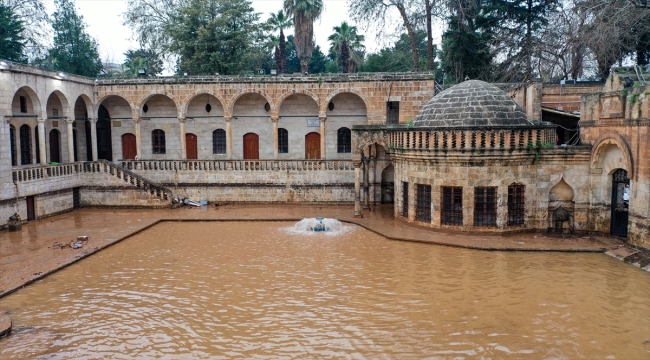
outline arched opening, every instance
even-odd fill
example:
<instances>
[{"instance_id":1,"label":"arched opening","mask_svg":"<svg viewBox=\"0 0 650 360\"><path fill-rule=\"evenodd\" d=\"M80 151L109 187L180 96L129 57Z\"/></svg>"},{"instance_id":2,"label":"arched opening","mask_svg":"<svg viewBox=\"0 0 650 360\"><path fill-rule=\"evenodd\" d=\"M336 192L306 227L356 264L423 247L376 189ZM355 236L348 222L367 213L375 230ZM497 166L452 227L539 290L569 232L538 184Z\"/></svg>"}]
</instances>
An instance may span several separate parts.
<instances>
[{"instance_id":1,"label":"arched opening","mask_svg":"<svg viewBox=\"0 0 650 360\"><path fill-rule=\"evenodd\" d=\"M58 90L51 93L47 100L46 109L48 119L59 119L67 117L68 113L69 105L67 98Z\"/></svg>"},{"instance_id":2,"label":"arched opening","mask_svg":"<svg viewBox=\"0 0 650 360\"><path fill-rule=\"evenodd\" d=\"M61 163L60 150L60 132L56 129L52 129L49 134L49 139L50 159L50 163Z\"/></svg>"},{"instance_id":3,"label":"arched opening","mask_svg":"<svg viewBox=\"0 0 650 360\"><path fill-rule=\"evenodd\" d=\"M367 109L366 105L362 98L356 94L349 92L341 92L332 97L328 102L327 107L327 123L326 138L328 142L335 146L333 154L327 153L328 159L350 159L350 151L347 151L347 147L340 147L339 134L340 129L345 128L349 129L356 125L368 125Z\"/></svg>"},{"instance_id":4,"label":"arched opening","mask_svg":"<svg viewBox=\"0 0 650 360\"><path fill-rule=\"evenodd\" d=\"M137 154L136 140L136 136L130 133L126 133L122 135L122 159L135 159Z\"/></svg>"},{"instance_id":5,"label":"arched opening","mask_svg":"<svg viewBox=\"0 0 650 360\"><path fill-rule=\"evenodd\" d=\"M89 122L88 120L84 122L85 133L84 131L85 139L85 143L87 151L86 152L86 161L91 161L93 160L92 155L92 136L90 120Z\"/></svg>"},{"instance_id":6,"label":"arched opening","mask_svg":"<svg viewBox=\"0 0 650 360\"><path fill-rule=\"evenodd\" d=\"M40 164L41 160L40 159L40 150L39 133L37 125L34 129L34 136L35 150L36 164Z\"/></svg>"},{"instance_id":7,"label":"arched opening","mask_svg":"<svg viewBox=\"0 0 650 360\"><path fill-rule=\"evenodd\" d=\"M32 164L32 151L31 128L27 124L21 126L19 130L20 132L20 148L21 165L27 165Z\"/></svg>"},{"instance_id":8,"label":"arched opening","mask_svg":"<svg viewBox=\"0 0 650 360\"><path fill-rule=\"evenodd\" d=\"M14 117L37 117L40 111L40 102L35 92L31 88L24 86L17 90L15 94L12 101L12 113Z\"/></svg>"},{"instance_id":9,"label":"arched opening","mask_svg":"<svg viewBox=\"0 0 650 360\"><path fill-rule=\"evenodd\" d=\"M300 158L302 155L302 150L297 146L288 146L292 138L294 143L300 143L301 138L305 137L308 133L313 132L319 134L320 130L319 111L317 102L308 95L297 93L289 96L283 100L279 108L279 114L278 127L291 130L287 133L286 151L287 156L281 158ZM280 138L278 138L278 153L283 154L280 150ZM320 144L318 144L318 154L320 154Z\"/></svg>"},{"instance_id":10,"label":"arched opening","mask_svg":"<svg viewBox=\"0 0 650 360\"><path fill-rule=\"evenodd\" d=\"M179 111L174 100L163 94L154 94L141 102L139 111L142 120L140 124L142 133L145 133L164 129L164 138L165 142L164 147L158 146L156 150L152 149L145 145L141 148L141 156L146 159L149 154L153 155L166 154L166 158L174 158L178 159L183 158L185 154L181 154L183 138L180 137L186 134L181 134L180 123L178 119ZM194 124L197 121L193 120Z\"/></svg>"},{"instance_id":11,"label":"arched opening","mask_svg":"<svg viewBox=\"0 0 650 360\"><path fill-rule=\"evenodd\" d=\"M573 233L574 227L574 190L566 183L564 179L561 179L557 184L552 187L549 193L548 220L549 218L549 231L553 231L559 233Z\"/></svg>"},{"instance_id":12,"label":"arched opening","mask_svg":"<svg viewBox=\"0 0 650 360\"><path fill-rule=\"evenodd\" d=\"M10 144L11 160L12 166L17 166L16 142L16 131L14 126L10 124Z\"/></svg>"},{"instance_id":13,"label":"arched opening","mask_svg":"<svg viewBox=\"0 0 650 360\"><path fill-rule=\"evenodd\" d=\"M253 133L248 133L243 136L243 159L259 159L259 138L257 134Z\"/></svg>"},{"instance_id":14,"label":"arched opening","mask_svg":"<svg viewBox=\"0 0 650 360\"><path fill-rule=\"evenodd\" d=\"M198 151L197 136L194 134L190 133L186 133L186 158L189 160L198 159Z\"/></svg>"},{"instance_id":15,"label":"arched opening","mask_svg":"<svg viewBox=\"0 0 650 360\"><path fill-rule=\"evenodd\" d=\"M315 132L311 132L305 135L305 159L321 159L320 144L320 134Z\"/></svg>"},{"instance_id":16,"label":"arched opening","mask_svg":"<svg viewBox=\"0 0 650 360\"><path fill-rule=\"evenodd\" d=\"M91 146L87 145L92 141L88 136L90 132L86 130L86 124L90 125L88 121L89 119L89 115L93 111L89 111L90 101L85 95L77 97L75 102L74 111L75 126L78 130L82 126L84 126L84 131L74 132L75 136L74 145L79 150L75 150L75 153L79 152L75 160L76 162L78 158L92 160L92 152Z\"/></svg>"},{"instance_id":17,"label":"arched opening","mask_svg":"<svg viewBox=\"0 0 650 360\"><path fill-rule=\"evenodd\" d=\"M242 158L246 159L246 155L242 151L247 147L243 143L240 145L239 141L243 141L245 135L249 133L251 129L255 129L255 133L266 134L265 136L257 137L257 154L255 158L260 158L260 155L265 158L273 158L274 150L274 138L273 134L274 130L270 115L265 109L265 105L268 101L265 97L257 93L248 93L238 97L233 106L232 134L233 144L232 143L233 158ZM251 144L248 145L252 147L252 137L250 137Z\"/></svg>"},{"instance_id":18,"label":"arched opening","mask_svg":"<svg viewBox=\"0 0 650 360\"><path fill-rule=\"evenodd\" d=\"M382 171L381 178L381 204L394 204L394 168L392 164L390 164Z\"/></svg>"},{"instance_id":19,"label":"arched opening","mask_svg":"<svg viewBox=\"0 0 650 360\"><path fill-rule=\"evenodd\" d=\"M630 180L627 171L623 169L617 169L612 175L612 190L611 213L611 234L626 237L627 235L629 212L630 188Z\"/></svg>"},{"instance_id":20,"label":"arched opening","mask_svg":"<svg viewBox=\"0 0 650 360\"><path fill-rule=\"evenodd\" d=\"M77 130L75 129L73 129L73 154L74 162L77 162L78 160L78 155L77 136Z\"/></svg>"},{"instance_id":21,"label":"arched opening","mask_svg":"<svg viewBox=\"0 0 650 360\"><path fill-rule=\"evenodd\" d=\"M102 159L112 161L112 152L111 129L111 118L107 108L100 104L98 112L98 119L96 125L97 149L97 155L98 159Z\"/></svg>"}]
</instances>

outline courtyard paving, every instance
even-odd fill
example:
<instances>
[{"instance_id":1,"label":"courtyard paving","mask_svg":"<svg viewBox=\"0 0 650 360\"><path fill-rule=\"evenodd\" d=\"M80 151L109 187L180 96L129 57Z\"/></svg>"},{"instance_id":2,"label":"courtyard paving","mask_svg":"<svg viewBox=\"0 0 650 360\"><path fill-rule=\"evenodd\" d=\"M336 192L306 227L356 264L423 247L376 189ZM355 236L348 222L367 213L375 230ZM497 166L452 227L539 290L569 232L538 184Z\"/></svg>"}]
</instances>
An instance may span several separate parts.
<instances>
[{"instance_id":1,"label":"courtyard paving","mask_svg":"<svg viewBox=\"0 0 650 360\"><path fill-rule=\"evenodd\" d=\"M601 236L579 236L562 238L539 233L521 233L502 236L435 230L409 224L394 218L392 206L377 206L371 211L364 211L363 218L353 218L353 206L281 205L236 205L192 207L154 210L144 209L84 209L42 219L23 225L22 230L16 232L0 231L0 297L147 228L161 221L298 221L306 217L328 217L355 224L380 234L391 240L410 241L485 250L590 252L603 252L620 248L624 244L616 238ZM89 236L89 241L80 248L74 249L69 245L80 236Z\"/></svg>"}]
</instances>

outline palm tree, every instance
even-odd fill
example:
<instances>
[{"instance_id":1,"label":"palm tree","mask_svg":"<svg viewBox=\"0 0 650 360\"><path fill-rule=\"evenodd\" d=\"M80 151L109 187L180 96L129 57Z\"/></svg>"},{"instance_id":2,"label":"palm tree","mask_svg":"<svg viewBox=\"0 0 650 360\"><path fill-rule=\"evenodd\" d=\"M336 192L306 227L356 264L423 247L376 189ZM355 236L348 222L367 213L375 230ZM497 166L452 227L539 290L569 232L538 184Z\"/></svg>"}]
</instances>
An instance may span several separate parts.
<instances>
[{"instance_id":1,"label":"palm tree","mask_svg":"<svg viewBox=\"0 0 650 360\"><path fill-rule=\"evenodd\" d=\"M322 0L284 0L284 9L288 16L293 16L294 30L294 41L297 54L300 59L302 73L308 73L308 61L311 57L314 45L313 36L313 22L321 16L324 6Z\"/></svg>"},{"instance_id":2,"label":"palm tree","mask_svg":"<svg viewBox=\"0 0 650 360\"><path fill-rule=\"evenodd\" d=\"M340 26L333 27L334 33L327 38L331 44L329 51L331 55L335 55L338 63L342 66L343 72L352 72L356 71L356 65L362 62L365 48L363 44L365 37L362 35L357 34L357 26L351 26L345 21L343 21ZM343 60L343 53L350 54ZM344 42L347 46L344 52ZM348 66L343 66L344 63L348 63Z\"/></svg>"},{"instance_id":3,"label":"palm tree","mask_svg":"<svg viewBox=\"0 0 650 360\"><path fill-rule=\"evenodd\" d=\"M280 34L278 40L279 49L276 49L276 68L279 74L286 72L286 42L284 34L282 29L289 28L293 25L292 20L282 11L284 10L279 10L277 14L272 12L268 22L272 29L274 31L280 30Z\"/></svg>"}]
</instances>

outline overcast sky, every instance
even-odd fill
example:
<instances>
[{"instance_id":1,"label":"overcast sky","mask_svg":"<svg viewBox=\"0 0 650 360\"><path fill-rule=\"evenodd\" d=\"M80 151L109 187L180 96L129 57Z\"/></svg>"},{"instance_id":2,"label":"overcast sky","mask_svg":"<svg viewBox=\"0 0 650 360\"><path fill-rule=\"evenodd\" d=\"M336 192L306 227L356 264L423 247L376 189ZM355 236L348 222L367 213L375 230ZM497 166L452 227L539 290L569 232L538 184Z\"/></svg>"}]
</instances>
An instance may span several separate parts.
<instances>
[{"instance_id":1,"label":"overcast sky","mask_svg":"<svg viewBox=\"0 0 650 360\"><path fill-rule=\"evenodd\" d=\"M124 60L124 54L128 49L137 49L137 44L131 38L130 29L122 24L122 14L127 10L126 0L75 0L78 11L83 17L88 26L87 32L98 41L101 60L121 64ZM332 32L332 28L348 18L346 0L324 0L325 8L323 16L315 25L315 39L326 54L329 47L327 38ZM257 12L261 13L261 19L266 20L271 12L277 12L282 6L283 0L253 0L253 6ZM360 28L358 33L366 35L366 46L368 51L376 51L381 47L375 44L373 33L370 37ZM54 13L54 0L44 0L50 14ZM287 34L293 32L288 30Z\"/></svg>"}]
</instances>

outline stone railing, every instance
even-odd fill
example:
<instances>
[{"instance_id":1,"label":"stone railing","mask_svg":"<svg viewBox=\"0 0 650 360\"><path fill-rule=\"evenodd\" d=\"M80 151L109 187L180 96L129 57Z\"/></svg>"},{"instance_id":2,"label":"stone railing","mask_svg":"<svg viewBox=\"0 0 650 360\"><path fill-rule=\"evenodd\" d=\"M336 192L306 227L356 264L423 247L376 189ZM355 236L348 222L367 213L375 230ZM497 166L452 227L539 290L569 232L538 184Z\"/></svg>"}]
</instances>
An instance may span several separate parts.
<instances>
[{"instance_id":1,"label":"stone railing","mask_svg":"<svg viewBox=\"0 0 650 360\"><path fill-rule=\"evenodd\" d=\"M389 128L384 128L390 152L401 151L421 150L446 151L476 151L499 150L509 151L520 150L526 150L543 145L554 145L556 141L556 125L538 125L532 126L493 127L481 129L476 127L470 128L409 128L405 127Z\"/></svg>"},{"instance_id":2,"label":"stone railing","mask_svg":"<svg viewBox=\"0 0 650 360\"><path fill-rule=\"evenodd\" d=\"M16 184L26 183L31 181L51 179L74 175L81 175L91 173L101 173L111 175L148 193L162 200L171 202L172 196L171 190L167 188L148 180L141 176L105 160L99 160L95 162L81 162L66 164L42 166L22 169L17 169L12 171L13 182ZM88 180L87 185L92 185L92 181Z\"/></svg>"},{"instance_id":3,"label":"stone railing","mask_svg":"<svg viewBox=\"0 0 650 360\"><path fill-rule=\"evenodd\" d=\"M354 167L351 160L225 160L225 161L213 160L121 160L120 164L122 168L135 171L280 171L341 170L353 170Z\"/></svg>"}]
</instances>

